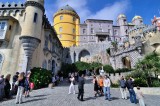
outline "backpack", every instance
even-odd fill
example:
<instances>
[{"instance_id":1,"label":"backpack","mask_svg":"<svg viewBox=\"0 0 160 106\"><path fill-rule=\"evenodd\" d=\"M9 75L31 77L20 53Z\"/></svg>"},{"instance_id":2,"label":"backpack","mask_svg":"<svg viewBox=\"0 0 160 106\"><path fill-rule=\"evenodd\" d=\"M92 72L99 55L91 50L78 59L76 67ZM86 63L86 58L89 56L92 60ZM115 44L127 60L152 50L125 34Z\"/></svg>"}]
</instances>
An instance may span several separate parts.
<instances>
[{"instance_id":1,"label":"backpack","mask_svg":"<svg viewBox=\"0 0 160 106\"><path fill-rule=\"evenodd\" d=\"M126 81L125 80L121 80L120 83L121 88L125 88L126 86Z\"/></svg>"}]
</instances>

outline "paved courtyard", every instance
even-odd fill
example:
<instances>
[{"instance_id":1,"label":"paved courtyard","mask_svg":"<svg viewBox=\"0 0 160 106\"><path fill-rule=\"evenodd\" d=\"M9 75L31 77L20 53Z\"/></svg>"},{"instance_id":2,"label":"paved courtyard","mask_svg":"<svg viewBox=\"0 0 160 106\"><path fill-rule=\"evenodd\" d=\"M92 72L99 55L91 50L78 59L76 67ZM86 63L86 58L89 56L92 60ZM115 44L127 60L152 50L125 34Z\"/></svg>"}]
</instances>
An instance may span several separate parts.
<instances>
[{"instance_id":1,"label":"paved courtyard","mask_svg":"<svg viewBox=\"0 0 160 106\"><path fill-rule=\"evenodd\" d=\"M113 100L111 101L104 100L104 98L102 97L96 97L98 98L93 97L93 86L90 81L91 80L88 80L85 85L85 93L84 97L85 101L83 102L77 100L77 94L73 95L74 94L68 95L68 88L69 84L64 83L59 85L60 86L55 87L52 89L46 88L38 90L35 90L31 92L31 97L26 99L23 98L23 104L20 105L27 106L138 106L138 104L131 104L129 100L122 100L120 97L120 93L118 89L111 89L111 95ZM160 96L146 95L145 96L145 101L147 105L148 106L160 106ZM15 101L15 99L12 99L12 100L0 102L0 106L18 106L14 103ZM77 91L77 87L76 85L76 89Z\"/></svg>"}]
</instances>

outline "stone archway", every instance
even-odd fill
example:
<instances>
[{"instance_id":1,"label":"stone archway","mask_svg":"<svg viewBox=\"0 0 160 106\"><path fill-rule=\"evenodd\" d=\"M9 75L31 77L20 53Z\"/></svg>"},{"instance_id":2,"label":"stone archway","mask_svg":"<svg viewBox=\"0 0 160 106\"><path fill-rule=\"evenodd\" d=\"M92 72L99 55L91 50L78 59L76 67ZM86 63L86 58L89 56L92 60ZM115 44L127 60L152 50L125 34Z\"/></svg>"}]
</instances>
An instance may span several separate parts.
<instances>
[{"instance_id":1,"label":"stone archway","mask_svg":"<svg viewBox=\"0 0 160 106\"><path fill-rule=\"evenodd\" d=\"M82 57L90 56L90 52L87 50L82 50L79 54L78 59L80 62Z\"/></svg>"},{"instance_id":2,"label":"stone archway","mask_svg":"<svg viewBox=\"0 0 160 106\"><path fill-rule=\"evenodd\" d=\"M129 57L127 55L126 57L122 57L121 61L122 61L123 68L126 68L131 69L131 61Z\"/></svg>"}]
</instances>

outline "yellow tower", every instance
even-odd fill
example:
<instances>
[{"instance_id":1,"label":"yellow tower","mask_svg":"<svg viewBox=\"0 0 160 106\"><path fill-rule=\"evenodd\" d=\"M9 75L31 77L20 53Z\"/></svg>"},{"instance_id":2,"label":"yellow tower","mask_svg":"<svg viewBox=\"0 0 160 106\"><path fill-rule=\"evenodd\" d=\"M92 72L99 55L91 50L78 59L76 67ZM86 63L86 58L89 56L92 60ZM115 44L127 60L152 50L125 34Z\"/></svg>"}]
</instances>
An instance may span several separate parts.
<instances>
[{"instance_id":1,"label":"yellow tower","mask_svg":"<svg viewBox=\"0 0 160 106\"><path fill-rule=\"evenodd\" d=\"M79 29L80 19L78 15L74 9L68 5L65 6L60 8L55 14L53 20L54 18L54 27L57 33L58 37L61 42L64 48L65 47L70 47L76 45L76 47L79 43L78 44L79 38Z\"/></svg>"}]
</instances>

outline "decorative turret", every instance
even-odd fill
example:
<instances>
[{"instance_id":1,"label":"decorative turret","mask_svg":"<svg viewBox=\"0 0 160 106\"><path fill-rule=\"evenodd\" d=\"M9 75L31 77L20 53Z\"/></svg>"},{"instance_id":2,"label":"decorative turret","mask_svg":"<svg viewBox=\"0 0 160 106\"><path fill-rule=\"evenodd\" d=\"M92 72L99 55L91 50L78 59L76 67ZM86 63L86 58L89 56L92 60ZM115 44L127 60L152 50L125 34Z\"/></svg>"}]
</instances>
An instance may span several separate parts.
<instances>
[{"instance_id":1,"label":"decorative turret","mask_svg":"<svg viewBox=\"0 0 160 106\"><path fill-rule=\"evenodd\" d=\"M69 47L77 45L79 45L79 29L80 19L77 13L76 12L71 6L67 5L62 7L55 13L54 18L54 27L58 35L59 39L61 42L64 48L65 47Z\"/></svg>"},{"instance_id":2,"label":"decorative turret","mask_svg":"<svg viewBox=\"0 0 160 106\"><path fill-rule=\"evenodd\" d=\"M143 23L143 18L141 16L137 16L137 15L133 17L132 22L134 25L142 25Z\"/></svg>"},{"instance_id":3,"label":"decorative turret","mask_svg":"<svg viewBox=\"0 0 160 106\"><path fill-rule=\"evenodd\" d=\"M28 63L31 63L30 62L32 58L32 56L35 50L38 46L40 42L40 37L42 36L40 36L42 32L42 27L39 27L43 25L42 24L43 18L42 18L44 15L44 0L27 0L25 4L25 11L24 20L24 24L21 35L20 39L22 43L23 47L23 48L28 59ZM30 65L28 64L27 63L27 67L26 72L30 69Z\"/></svg>"},{"instance_id":4,"label":"decorative turret","mask_svg":"<svg viewBox=\"0 0 160 106\"><path fill-rule=\"evenodd\" d=\"M124 14L120 14L117 19L117 25L120 26L128 24L127 23L127 18Z\"/></svg>"}]
</instances>

